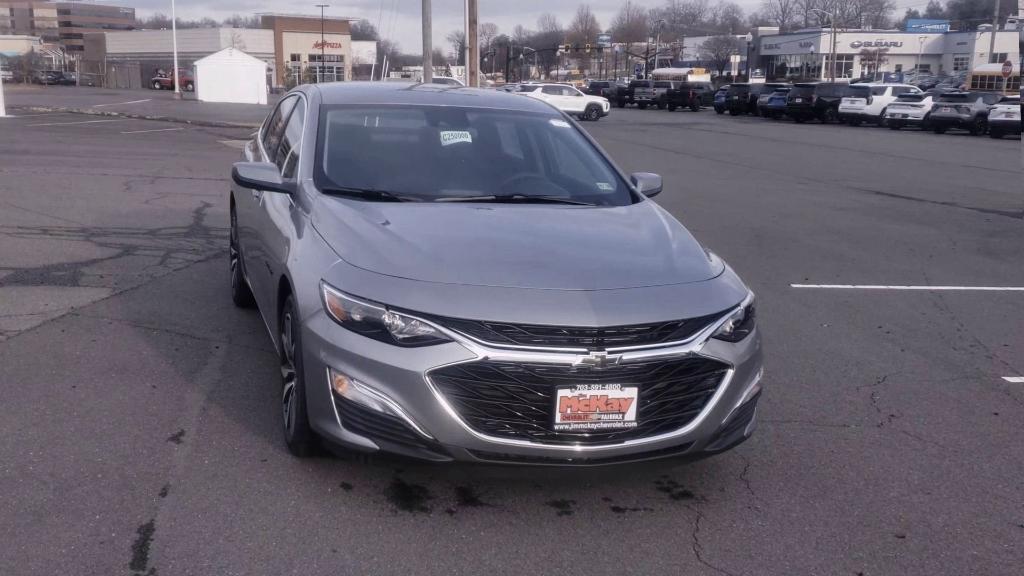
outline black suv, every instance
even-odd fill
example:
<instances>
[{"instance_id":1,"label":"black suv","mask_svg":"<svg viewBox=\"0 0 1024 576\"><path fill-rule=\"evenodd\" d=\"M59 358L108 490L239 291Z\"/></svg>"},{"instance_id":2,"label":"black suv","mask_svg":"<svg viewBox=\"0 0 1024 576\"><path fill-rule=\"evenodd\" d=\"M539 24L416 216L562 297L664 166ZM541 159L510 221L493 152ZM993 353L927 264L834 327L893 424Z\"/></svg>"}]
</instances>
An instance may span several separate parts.
<instances>
[{"instance_id":1,"label":"black suv","mask_svg":"<svg viewBox=\"0 0 1024 576\"><path fill-rule=\"evenodd\" d=\"M958 128L967 130L973 135L984 135L988 128L989 107L999 102L1002 98L1001 94L994 93L971 91L964 92L950 92L942 94L935 100L929 117L932 131L937 134L945 133L949 128Z\"/></svg>"},{"instance_id":2,"label":"black suv","mask_svg":"<svg viewBox=\"0 0 1024 576\"><path fill-rule=\"evenodd\" d=\"M714 102L714 88L710 82L694 82L689 81L675 83L674 87L668 90L663 97L665 104L669 111L674 111L678 108L688 108L695 112L704 106L712 106Z\"/></svg>"},{"instance_id":3,"label":"black suv","mask_svg":"<svg viewBox=\"0 0 1024 576\"><path fill-rule=\"evenodd\" d=\"M771 93L780 88L788 88L789 84L781 83L730 83L726 96L726 107L730 114L734 116L742 114L758 114L758 97L764 93Z\"/></svg>"},{"instance_id":4,"label":"black suv","mask_svg":"<svg viewBox=\"0 0 1024 576\"><path fill-rule=\"evenodd\" d=\"M843 97L849 95L851 86L847 83L834 83L825 82L821 83L796 83L787 95L786 114L800 124L810 119L816 119L823 123L832 122L837 122L839 117L838 109Z\"/></svg>"}]
</instances>

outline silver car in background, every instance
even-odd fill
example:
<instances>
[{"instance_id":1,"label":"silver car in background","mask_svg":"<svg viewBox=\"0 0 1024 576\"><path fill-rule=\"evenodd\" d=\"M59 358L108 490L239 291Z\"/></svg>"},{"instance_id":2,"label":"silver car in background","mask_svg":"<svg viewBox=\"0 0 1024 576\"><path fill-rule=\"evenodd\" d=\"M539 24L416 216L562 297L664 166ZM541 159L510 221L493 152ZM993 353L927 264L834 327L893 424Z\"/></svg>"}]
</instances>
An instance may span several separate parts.
<instances>
[{"instance_id":1,"label":"silver car in background","mask_svg":"<svg viewBox=\"0 0 1024 576\"><path fill-rule=\"evenodd\" d=\"M279 355L282 375L281 410L285 440L293 454L308 455L319 441L353 450L391 452L428 460L561 465L617 463L671 456L701 456L727 450L752 435L761 387L762 361L753 294L722 260L702 247L671 215L648 198L662 191L662 178L646 172L625 176L576 122L542 102L494 91L424 85L346 83L299 87L283 97L232 171L230 256L232 297L238 306L258 306Z\"/></svg>"}]
</instances>

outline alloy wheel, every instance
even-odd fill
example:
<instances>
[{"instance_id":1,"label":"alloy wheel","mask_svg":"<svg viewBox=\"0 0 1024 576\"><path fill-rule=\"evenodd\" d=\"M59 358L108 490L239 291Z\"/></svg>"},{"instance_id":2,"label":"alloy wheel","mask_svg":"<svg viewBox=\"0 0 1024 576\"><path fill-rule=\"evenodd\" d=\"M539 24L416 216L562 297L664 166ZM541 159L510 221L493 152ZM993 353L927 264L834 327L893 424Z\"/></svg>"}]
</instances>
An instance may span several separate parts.
<instances>
[{"instance_id":1,"label":"alloy wheel","mask_svg":"<svg viewBox=\"0 0 1024 576\"><path fill-rule=\"evenodd\" d=\"M280 367L283 381L281 403L283 421L286 433L290 437L294 434L296 415L295 389L296 385L295 352L294 331L292 313L289 309L282 315L281 326L281 340L282 350Z\"/></svg>"}]
</instances>

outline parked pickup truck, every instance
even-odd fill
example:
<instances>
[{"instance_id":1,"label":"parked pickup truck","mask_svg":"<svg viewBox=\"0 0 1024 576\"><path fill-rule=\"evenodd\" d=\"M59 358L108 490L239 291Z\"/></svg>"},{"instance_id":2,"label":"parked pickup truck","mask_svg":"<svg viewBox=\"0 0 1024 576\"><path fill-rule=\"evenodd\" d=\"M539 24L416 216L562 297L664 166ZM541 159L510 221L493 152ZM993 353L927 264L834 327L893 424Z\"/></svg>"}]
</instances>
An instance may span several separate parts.
<instances>
[{"instance_id":1,"label":"parked pickup truck","mask_svg":"<svg viewBox=\"0 0 1024 576\"><path fill-rule=\"evenodd\" d=\"M629 96L628 103L634 104L641 109L645 109L650 105L657 105L657 100L653 80L632 80L629 85Z\"/></svg>"},{"instance_id":2,"label":"parked pickup truck","mask_svg":"<svg viewBox=\"0 0 1024 576\"><path fill-rule=\"evenodd\" d=\"M700 110L702 106L713 106L714 88L710 82L687 82L676 82L672 88L667 91L663 98L669 111L674 111L678 108L688 108L695 112Z\"/></svg>"}]
</instances>

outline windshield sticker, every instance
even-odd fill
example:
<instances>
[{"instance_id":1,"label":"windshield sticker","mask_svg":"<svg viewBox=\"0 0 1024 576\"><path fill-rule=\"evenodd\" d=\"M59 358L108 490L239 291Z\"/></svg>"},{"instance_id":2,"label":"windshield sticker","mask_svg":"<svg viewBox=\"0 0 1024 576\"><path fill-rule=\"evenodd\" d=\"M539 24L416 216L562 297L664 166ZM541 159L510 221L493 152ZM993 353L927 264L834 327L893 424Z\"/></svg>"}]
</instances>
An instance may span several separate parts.
<instances>
[{"instance_id":1,"label":"windshield sticker","mask_svg":"<svg viewBox=\"0 0 1024 576\"><path fill-rule=\"evenodd\" d=\"M440 131L440 138L442 146L447 146L459 143L472 143L472 137L469 131Z\"/></svg>"},{"instance_id":2,"label":"windshield sticker","mask_svg":"<svg viewBox=\"0 0 1024 576\"><path fill-rule=\"evenodd\" d=\"M550 124L556 127L567 128L571 126L566 121L559 119L549 119Z\"/></svg>"},{"instance_id":3,"label":"windshield sticker","mask_svg":"<svg viewBox=\"0 0 1024 576\"><path fill-rule=\"evenodd\" d=\"M610 191L614 190L614 186L609 183L605 182L597 182L596 184L597 188L603 191Z\"/></svg>"}]
</instances>

